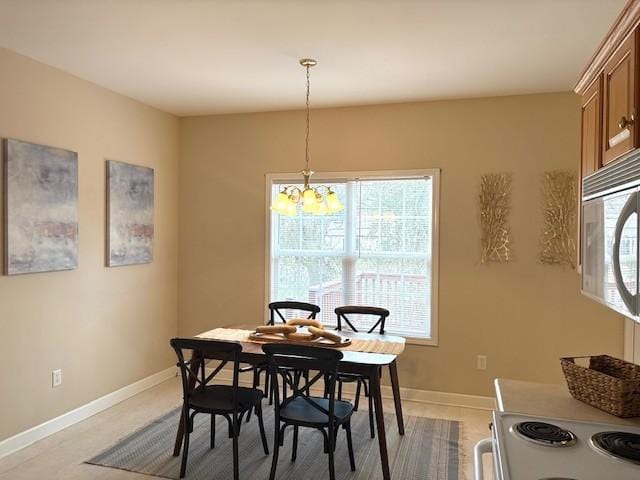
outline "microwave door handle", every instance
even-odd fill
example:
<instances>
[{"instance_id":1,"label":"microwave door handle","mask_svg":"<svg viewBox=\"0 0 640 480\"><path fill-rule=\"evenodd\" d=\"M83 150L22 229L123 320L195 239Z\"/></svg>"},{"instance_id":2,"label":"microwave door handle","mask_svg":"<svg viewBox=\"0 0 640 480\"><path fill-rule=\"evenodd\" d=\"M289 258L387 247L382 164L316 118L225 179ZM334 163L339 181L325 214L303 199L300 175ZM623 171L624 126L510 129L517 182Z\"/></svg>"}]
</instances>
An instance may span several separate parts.
<instances>
[{"instance_id":1,"label":"microwave door handle","mask_svg":"<svg viewBox=\"0 0 640 480\"><path fill-rule=\"evenodd\" d=\"M612 253L612 264L615 282L620 295L625 305L633 315L637 315L637 295L632 294L625 285L621 271L620 258L620 241L625 223L632 214L637 213L638 205L637 199L638 193L634 192L627 201L620 214L616 223Z\"/></svg>"}]
</instances>

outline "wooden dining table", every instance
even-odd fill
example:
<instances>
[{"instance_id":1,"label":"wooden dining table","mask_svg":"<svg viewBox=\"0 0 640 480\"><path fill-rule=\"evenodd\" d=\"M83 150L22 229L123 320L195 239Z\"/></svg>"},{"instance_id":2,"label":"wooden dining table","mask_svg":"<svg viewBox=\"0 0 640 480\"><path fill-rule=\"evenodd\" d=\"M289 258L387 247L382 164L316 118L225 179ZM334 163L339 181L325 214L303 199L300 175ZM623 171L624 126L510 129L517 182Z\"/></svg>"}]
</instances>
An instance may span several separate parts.
<instances>
[{"instance_id":1,"label":"wooden dining table","mask_svg":"<svg viewBox=\"0 0 640 480\"><path fill-rule=\"evenodd\" d=\"M369 394L373 397L376 427L382 471L384 480L390 480L390 473L384 417L384 411L381 390L381 376L383 368L388 368L392 390L398 429L400 435L404 435L404 425L396 360L399 354L377 353L348 350L342 350L343 357L339 365L340 372L362 375L369 380ZM262 349L262 343L251 341L238 341L243 346L240 355L240 362L256 366L266 363L266 357ZM353 339L368 341L380 341L398 344L396 350L402 350L405 342L404 337L384 334L352 332L342 332L343 336ZM176 438L173 456L179 456L182 447L183 435L183 422L180 422ZM192 361L192 367L196 372L201 363L209 359L220 360L214 357L203 358L197 352L193 352ZM247 325L239 326L235 325L228 328L252 330L256 328ZM217 339L208 332L204 332L197 337ZM217 338L223 341L227 338Z\"/></svg>"}]
</instances>

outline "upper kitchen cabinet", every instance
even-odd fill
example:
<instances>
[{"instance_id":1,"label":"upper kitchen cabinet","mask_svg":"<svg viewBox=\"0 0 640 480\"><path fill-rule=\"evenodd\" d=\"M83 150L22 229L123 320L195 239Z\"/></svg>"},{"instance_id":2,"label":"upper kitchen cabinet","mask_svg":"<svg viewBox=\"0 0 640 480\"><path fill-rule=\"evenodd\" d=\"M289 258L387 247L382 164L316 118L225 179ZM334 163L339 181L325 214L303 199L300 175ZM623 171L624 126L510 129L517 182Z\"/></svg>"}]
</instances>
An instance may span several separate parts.
<instances>
[{"instance_id":1,"label":"upper kitchen cabinet","mask_svg":"<svg viewBox=\"0 0 640 480\"><path fill-rule=\"evenodd\" d=\"M634 30L621 45L605 65L603 73L603 165L607 164L636 147L635 135L636 111L636 92L638 85L638 78L636 66L636 40L637 34Z\"/></svg>"},{"instance_id":2,"label":"upper kitchen cabinet","mask_svg":"<svg viewBox=\"0 0 640 480\"><path fill-rule=\"evenodd\" d=\"M635 127L640 120L640 111L637 106L640 101L640 62L638 58L640 37L640 0L630 0L616 20L583 72L574 89L582 98L582 138L581 177L585 176L612 162L628 152L640 147L640 127Z\"/></svg>"},{"instance_id":3,"label":"upper kitchen cabinet","mask_svg":"<svg viewBox=\"0 0 640 480\"><path fill-rule=\"evenodd\" d=\"M582 130L581 161L581 173L583 177L595 172L601 166L602 148L602 76L599 76L587 89L582 98L582 108L581 112Z\"/></svg>"}]
</instances>

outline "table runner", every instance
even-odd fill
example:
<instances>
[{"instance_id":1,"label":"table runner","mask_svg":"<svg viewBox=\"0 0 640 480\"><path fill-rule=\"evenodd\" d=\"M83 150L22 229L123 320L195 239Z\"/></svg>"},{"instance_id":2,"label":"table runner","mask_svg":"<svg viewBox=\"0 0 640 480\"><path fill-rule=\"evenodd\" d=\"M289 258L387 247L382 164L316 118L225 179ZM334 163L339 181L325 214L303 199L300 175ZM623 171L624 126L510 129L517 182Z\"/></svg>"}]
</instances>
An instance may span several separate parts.
<instances>
[{"instance_id":1,"label":"table runner","mask_svg":"<svg viewBox=\"0 0 640 480\"><path fill-rule=\"evenodd\" d=\"M400 342L392 342L373 338L369 339L355 338L351 338L351 345L337 349L343 351L352 351L372 353L398 355L402 353L404 349L404 343ZM249 335L253 333L253 330L226 328L216 328L198 335L197 337L220 340L259 343L264 343L250 339Z\"/></svg>"}]
</instances>

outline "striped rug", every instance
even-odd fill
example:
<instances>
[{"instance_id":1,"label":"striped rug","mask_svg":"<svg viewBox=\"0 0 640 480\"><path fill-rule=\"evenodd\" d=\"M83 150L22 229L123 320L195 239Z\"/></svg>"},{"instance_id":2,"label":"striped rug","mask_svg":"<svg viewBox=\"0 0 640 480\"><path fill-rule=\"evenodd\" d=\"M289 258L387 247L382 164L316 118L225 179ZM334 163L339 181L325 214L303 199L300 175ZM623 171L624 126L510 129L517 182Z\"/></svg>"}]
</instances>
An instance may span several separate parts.
<instances>
[{"instance_id":1,"label":"striped rug","mask_svg":"<svg viewBox=\"0 0 640 480\"><path fill-rule=\"evenodd\" d=\"M405 416L405 436L398 436L395 415L386 415L385 420L391 473L394 480L458 480L460 469L459 442L461 425L454 421ZM121 440L86 463L125 470L164 478L179 479L180 458L171 456L180 412L177 408ZM221 417L217 417L216 448L209 450L210 416L196 414L194 430L191 436L186 480L228 480L233 478L231 440L227 436L227 422ZM336 478L354 480L377 480L382 478L377 439L370 439L367 411L363 409L355 413L352 419L356 472L350 472L344 430L339 432L335 458ZM314 430L300 428L297 461L291 462L292 429L288 428L280 453L276 478L284 480L324 480L328 478L328 457L324 453L321 433ZM271 456L264 455L259 436L257 422L254 415L251 422L243 424L239 441L240 478L250 480L265 480L269 478ZM265 422L271 453L273 436L273 409L265 408Z\"/></svg>"}]
</instances>

